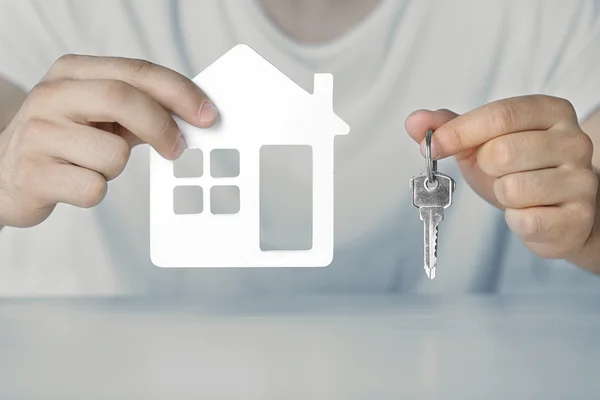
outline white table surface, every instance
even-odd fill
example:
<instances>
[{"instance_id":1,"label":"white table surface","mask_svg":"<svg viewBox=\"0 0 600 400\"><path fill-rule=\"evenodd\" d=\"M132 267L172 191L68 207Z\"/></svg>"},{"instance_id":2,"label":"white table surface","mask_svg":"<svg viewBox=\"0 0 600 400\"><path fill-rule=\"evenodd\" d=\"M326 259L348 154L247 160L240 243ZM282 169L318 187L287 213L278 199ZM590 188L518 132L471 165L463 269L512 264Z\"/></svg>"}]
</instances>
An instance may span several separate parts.
<instances>
[{"instance_id":1,"label":"white table surface","mask_svg":"<svg viewBox=\"0 0 600 400\"><path fill-rule=\"evenodd\" d=\"M0 399L437 399L600 399L600 295L592 296L463 297L459 298L395 296L317 297L288 298L276 297L231 300L217 299L183 303L132 299L38 300L0 300Z\"/></svg>"}]
</instances>

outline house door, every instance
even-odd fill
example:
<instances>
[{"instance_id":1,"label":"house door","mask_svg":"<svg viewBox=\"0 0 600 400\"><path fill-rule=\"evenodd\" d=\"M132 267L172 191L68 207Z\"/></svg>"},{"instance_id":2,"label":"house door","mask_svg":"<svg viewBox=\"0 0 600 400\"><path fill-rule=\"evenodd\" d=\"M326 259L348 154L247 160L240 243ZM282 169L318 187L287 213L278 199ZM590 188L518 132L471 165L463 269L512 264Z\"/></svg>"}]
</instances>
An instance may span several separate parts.
<instances>
[{"instance_id":1,"label":"house door","mask_svg":"<svg viewBox=\"0 0 600 400\"><path fill-rule=\"evenodd\" d=\"M260 150L259 184L260 200L260 246L262 251L283 250L311 250L313 240L313 154L311 146L303 145L263 145Z\"/></svg>"}]
</instances>

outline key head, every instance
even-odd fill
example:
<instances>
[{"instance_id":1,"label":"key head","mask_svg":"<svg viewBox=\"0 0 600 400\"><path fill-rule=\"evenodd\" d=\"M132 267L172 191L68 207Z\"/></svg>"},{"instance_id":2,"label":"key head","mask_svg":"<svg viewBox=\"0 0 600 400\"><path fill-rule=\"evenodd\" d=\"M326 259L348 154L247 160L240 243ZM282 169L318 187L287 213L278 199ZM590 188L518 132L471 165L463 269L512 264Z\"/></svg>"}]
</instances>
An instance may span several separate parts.
<instances>
[{"instance_id":1,"label":"key head","mask_svg":"<svg viewBox=\"0 0 600 400\"><path fill-rule=\"evenodd\" d=\"M410 186L412 190L412 203L416 208L429 207L439 207L443 209L448 208L452 203L452 199L455 186L454 180L448 176L438 172L435 173L436 181L434 182L429 182L426 171L421 174L412 178L410 182Z\"/></svg>"}]
</instances>

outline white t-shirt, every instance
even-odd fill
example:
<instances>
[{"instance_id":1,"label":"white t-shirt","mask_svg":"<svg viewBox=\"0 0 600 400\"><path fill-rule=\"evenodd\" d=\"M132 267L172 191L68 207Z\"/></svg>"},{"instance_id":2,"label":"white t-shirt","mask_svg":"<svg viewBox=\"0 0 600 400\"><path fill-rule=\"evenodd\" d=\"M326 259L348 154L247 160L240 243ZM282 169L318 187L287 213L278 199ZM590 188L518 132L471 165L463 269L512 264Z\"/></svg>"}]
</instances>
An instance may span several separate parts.
<instances>
[{"instance_id":1,"label":"white t-shirt","mask_svg":"<svg viewBox=\"0 0 600 400\"><path fill-rule=\"evenodd\" d=\"M496 99L541 92L570 99L583 119L600 104L600 3L592 0L555 1L407 0L383 0L378 8L350 31L330 42L317 45L300 44L289 39L267 18L256 0L152 0L76 2L64 0L42 1L0 1L0 74L30 90L60 54L76 53L148 59L193 77L236 44L247 43L302 87L311 91L314 72L334 73L334 111L352 127L349 135L335 140L335 253L333 265L320 269L161 269L152 265L149 258L149 196L148 147L137 147L124 173L111 184L104 203L88 211L61 204L47 221L33 229L4 229L0 234L0 293L6 295L107 295L136 293L186 295L285 292L440 292L536 290L598 290L600 279L563 263L547 262L532 255L507 228L502 213L478 198L460 177L452 159L440 161L439 169L457 179L457 193L440 228L437 279L428 281L423 272L422 223L409 198L409 179L424 170L424 160L404 129L405 119L413 110L447 108L460 114ZM290 195L279 206L295 201ZM287 169L284 159L277 169Z\"/></svg>"}]
</instances>

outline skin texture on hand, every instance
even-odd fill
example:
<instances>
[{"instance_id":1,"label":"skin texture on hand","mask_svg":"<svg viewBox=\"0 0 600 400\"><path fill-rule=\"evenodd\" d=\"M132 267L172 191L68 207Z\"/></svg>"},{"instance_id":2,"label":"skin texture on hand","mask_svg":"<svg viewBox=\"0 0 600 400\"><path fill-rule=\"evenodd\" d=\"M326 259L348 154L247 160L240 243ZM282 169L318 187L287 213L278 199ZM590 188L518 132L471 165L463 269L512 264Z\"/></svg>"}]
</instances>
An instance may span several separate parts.
<instances>
[{"instance_id":1,"label":"skin texture on hand","mask_svg":"<svg viewBox=\"0 0 600 400\"><path fill-rule=\"evenodd\" d=\"M211 126L217 115L216 109L201 90L191 80L167 68L141 60L118 58L66 55L57 60L44 77L33 89L0 137L0 224L18 227L29 227L38 224L47 218L59 202L86 208L95 206L103 200L107 190L107 183L121 174L129 159L132 147L144 143L151 145L159 154L168 159L178 158L186 146L171 113L200 128Z\"/></svg>"},{"instance_id":2,"label":"skin texture on hand","mask_svg":"<svg viewBox=\"0 0 600 400\"><path fill-rule=\"evenodd\" d=\"M420 146L424 155L424 137L428 129L435 130L432 140L432 156L436 159L454 156L465 180L479 196L504 211L507 224L521 239L528 248L541 257L570 260L583 268L598 272L594 266L600 261L600 253L593 230L596 213L596 201L598 189L598 177L592 167L593 148L591 139L580 127L572 105L563 99L540 95L534 95L506 99L490 103L462 115L446 110L431 111L423 110L416 111L407 118L406 125L407 132ZM581 252L593 254L581 260Z\"/></svg>"}]
</instances>

